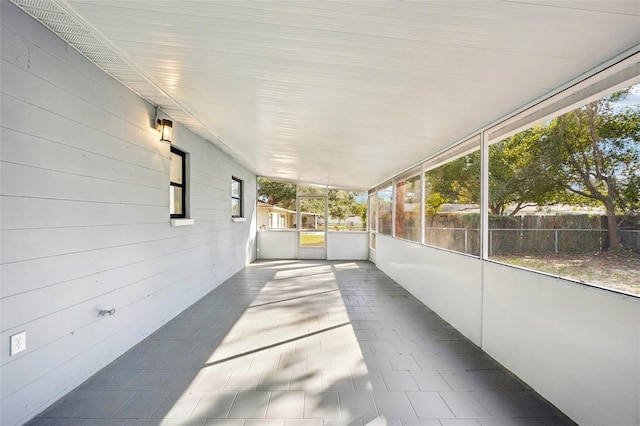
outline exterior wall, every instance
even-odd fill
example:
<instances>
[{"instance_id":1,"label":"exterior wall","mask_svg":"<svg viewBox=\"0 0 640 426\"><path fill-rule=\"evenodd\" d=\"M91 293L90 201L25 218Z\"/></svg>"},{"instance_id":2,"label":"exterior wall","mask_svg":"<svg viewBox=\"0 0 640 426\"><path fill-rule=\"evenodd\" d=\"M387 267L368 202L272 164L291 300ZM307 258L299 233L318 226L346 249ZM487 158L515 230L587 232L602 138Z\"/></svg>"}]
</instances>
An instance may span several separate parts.
<instances>
[{"instance_id":1,"label":"exterior wall","mask_svg":"<svg viewBox=\"0 0 640 426\"><path fill-rule=\"evenodd\" d=\"M377 234L376 265L519 377L579 424L587 426L623 426L640 425L640 299L526 270L472 258L464 255L391 238Z\"/></svg>"},{"instance_id":2,"label":"exterior wall","mask_svg":"<svg viewBox=\"0 0 640 426\"><path fill-rule=\"evenodd\" d=\"M482 263L479 259L402 240L378 234L376 249L376 266L392 278L477 345L481 345L482 303Z\"/></svg>"},{"instance_id":3,"label":"exterior wall","mask_svg":"<svg viewBox=\"0 0 640 426\"><path fill-rule=\"evenodd\" d=\"M298 232L293 231L284 230L282 231L258 231L258 259L297 259Z\"/></svg>"},{"instance_id":4,"label":"exterior wall","mask_svg":"<svg viewBox=\"0 0 640 426\"><path fill-rule=\"evenodd\" d=\"M550 276L487 262L484 269L484 284L483 348L549 400L580 425L640 425L640 299L582 285Z\"/></svg>"},{"instance_id":5,"label":"exterior wall","mask_svg":"<svg viewBox=\"0 0 640 426\"><path fill-rule=\"evenodd\" d=\"M169 145L160 143L158 134L153 127L154 107L105 74L70 47L6 0L1 1L1 200L1 288L0 299L1 425L11 425L25 422L147 336L255 258L255 204L245 203L246 222L232 223L230 208L230 184L232 175L244 180L245 200L255 200L256 177L213 146L174 122L175 144L190 153L191 215L195 225L175 227L169 225ZM10 336L26 330L27 349L9 357ZM114 309L114 315L98 316L99 309Z\"/></svg>"},{"instance_id":6,"label":"exterior wall","mask_svg":"<svg viewBox=\"0 0 640 426\"><path fill-rule=\"evenodd\" d=\"M326 240L326 258L329 260L367 260L369 257L369 250L368 246L369 234L366 232L328 232ZM298 232L294 231L260 231L258 234L258 257L261 259L296 259L310 253L299 253L301 249L298 246Z\"/></svg>"},{"instance_id":7,"label":"exterior wall","mask_svg":"<svg viewBox=\"0 0 640 426\"><path fill-rule=\"evenodd\" d=\"M348 231L330 232L327 233L327 259L332 260L367 260L369 256L369 232Z\"/></svg>"}]
</instances>

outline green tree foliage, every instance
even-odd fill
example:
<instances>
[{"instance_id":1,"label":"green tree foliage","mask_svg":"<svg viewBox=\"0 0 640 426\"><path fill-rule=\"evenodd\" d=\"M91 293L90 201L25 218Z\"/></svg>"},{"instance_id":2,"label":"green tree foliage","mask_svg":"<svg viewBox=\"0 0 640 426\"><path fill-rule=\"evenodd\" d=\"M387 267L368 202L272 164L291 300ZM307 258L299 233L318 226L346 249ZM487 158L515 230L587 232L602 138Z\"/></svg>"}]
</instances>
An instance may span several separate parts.
<instances>
[{"instance_id":1,"label":"green tree foliage","mask_svg":"<svg viewBox=\"0 0 640 426\"><path fill-rule=\"evenodd\" d=\"M328 195L329 213L330 217L344 221L348 217L356 214L355 209L356 202L354 193L349 191L339 190L329 190Z\"/></svg>"},{"instance_id":2,"label":"green tree foliage","mask_svg":"<svg viewBox=\"0 0 640 426\"><path fill-rule=\"evenodd\" d=\"M258 182L257 198L260 201L289 210L296 210L296 184L273 181L267 178L259 177Z\"/></svg>"},{"instance_id":3,"label":"green tree foliage","mask_svg":"<svg viewBox=\"0 0 640 426\"><path fill-rule=\"evenodd\" d=\"M489 147L489 212L493 215L503 215L514 216L522 209L529 206L535 206L546 205L558 202L564 198L558 186L554 181L547 178L543 172L543 166L536 154L535 147L541 137L543 129L540 125L519 133Z\"/></svg>"},{"instance_id":4,"label":"green tree foliage","mask_svg":"<svg viewBox=\"0 0 640 426\"><path fill-rule=\"evenodd\" d=\"M539 140L543 128L535 127L490 146L489 153L489 210L492 215L506 215L513 216L527 206L548 204L557 201L561 198L557 190L557 185L541 174L541 164L532 148ZM427 212L435 214L444 203L467 204L480 204L480 152L476 151L426 173L427 181L431 190L426 197Z\"/></svg>"},{"instance_id":5,"label":"green tree foliage","mask_svg":"<svg viewBox=\"0 0 640 426\"><path fill-rule=\"evenodd\" d=\"M440 192L431 192L425 199L425 211L428 216L432 217L440 210L441 206L448 202L448 200L442 196Z\"/></svg>"},{"instance_id":6,"label":"green tree foliage","mask_svg":"<svg viewBox=\"0 0 640 426\"><path fill-rule=\"evenodd\" d=\"M607 212L610 246L614 251L620 248L617 230L616 214L638 213L640 209L640 105L621 107L628 90L591 103L541 125L531 128L490 146L489 151L489 210L492 215L514 215L527 206L540 206L561 203L576 205L603 205ZM426 212L435 215L444 203L480 203L480 153L475 152L427 172Z\"/></svg>"},{"instance_id":7,"label":"green tree foliage","mask_svg":"<svg viewBox=\"0 0 640 426\"><path fill-rule=\"evenodd\" d=\"M616 213L628 213L639 208L640 160L640 106L621 108L617 102L626 96L624 91L598 101L595 101L551 121L536 146L538 155L543 166L544 176L566 190L586 200L595 201L606 208L610 247L614 251L622 248L618 237Z\"/></svg>"},{"instance_id":8,"label":"green tree foliage","mask_svg":"<svg viewBox=\"0 0 640 426\"><path fill-rule=\"evenodd\" d=\"M274 181L267 178L258 177L257 200L290 210L296 210L296 194L297 188L296 184ZM329 213L330 217L344 221L351 216L356 216L362 218L364 224L366 221L366 197L358 201L356 192L343 190L329 190L327 195L328 199ZM324 217L325 207L324 200L320 198L304 198L302 211L306 213L313 213ZM323 197L325 192L322 188L308 187L304 187L302 192L306 195L318 195Z\"/></svg>"},{"instance_id":9,"label":"green tree foliage","mask_svg":"<svg viewBox=\"0 0 640 426\"><path fill-rule=\"evenodd\" d=\"M474 204L480 202L480 151L476 152L449 162L426 173L426 200L431 197L437 212L443 203L463 204ZM435 202L441 200L446 200L444 203Z\"/></svg>"}]
</instances>

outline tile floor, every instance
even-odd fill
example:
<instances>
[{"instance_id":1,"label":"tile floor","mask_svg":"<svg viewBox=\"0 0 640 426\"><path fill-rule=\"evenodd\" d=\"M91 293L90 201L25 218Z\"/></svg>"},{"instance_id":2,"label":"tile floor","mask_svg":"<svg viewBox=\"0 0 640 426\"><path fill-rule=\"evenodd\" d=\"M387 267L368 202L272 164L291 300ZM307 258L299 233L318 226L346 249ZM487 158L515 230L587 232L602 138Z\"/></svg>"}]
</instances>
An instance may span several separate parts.
<instances>
[{"instance_id":1,"label":"tile floor","mask_svg":"<svg viewBox=\"0 0 640 426\"><path fill-rule=\"evenodd\" d=\"M255 263L245 268L33 420L30 425L227 425L304 426L363 425L496 426L573 425L570 420L369 262L335 261L272 261Z\"/></svg>"}]
</instances>

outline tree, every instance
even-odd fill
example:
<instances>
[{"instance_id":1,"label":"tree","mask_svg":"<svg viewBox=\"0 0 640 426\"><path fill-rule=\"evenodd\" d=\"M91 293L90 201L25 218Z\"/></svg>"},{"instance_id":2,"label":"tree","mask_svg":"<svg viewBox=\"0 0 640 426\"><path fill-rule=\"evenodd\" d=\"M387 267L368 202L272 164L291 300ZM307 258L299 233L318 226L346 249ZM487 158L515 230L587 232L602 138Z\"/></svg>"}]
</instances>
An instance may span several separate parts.
<instances>
[{"instance_id":1,"label":"tree","mask_svg":"<svg viewBox=\"0 0 640 426\"><path fill-rule=\"evenodd\" d=\"M476 204L480 202L480 152L477 151L466 156L454 160L427 172L426 177L427 192L428 196L436 193L440 195L433 200L442 199L449 203L462 204ZM440 207L443 203L437 204L436 211Z\"/></svg>"},{"instance_id":2,"label":"tree","mask_svg":"<svg viewBox=\"0 0 640 426\"><path fill-rule=\"evenodd\" d=\"M273 181L267 178L259 177L258 182L257 198L263 202L289 210L296 210L296 193L297 189L296 184Z\"/></svg>"},{"instance_id":3,"label":"tree","mask_svg":"<svg viewBox=\"0 0 640 426\"><path fill-rule=\"evenodd\" d=\"M259 176L258 181L257 199L263 202L286 209L296 211L296 207L297 185L292 183L278 182ZM366 199L358 201L355 192L343 190L329 190L327 195L329 204L329 216L344 221L350 216L358 216L363 218L363 223L366 223ZM316 194L321 198L302 198L303 202L301 209L303 213L312 213L324 217L325 210L324 196L325 190L321 188L311 187L304 187L304 192L307 196Z\"/></svg>"},{"instance_id":4,"label":"tree","mask_svg":"<svg viewBox=\"0 0 640 426\"><path fill-rule=\"evenodd\" d=\"M367 216L367 207L366 200L362 202L356 202L355 206L353 210L353 215L359 217L362 221L363 227L364 225L366 230Z\"/></svg>"},{"instance_id":5,"label":"tree","mask_svg":"<svg viewBox=\"0 0 640 426\"><path fill-rule=\"evenodd\" d=\"M605 207L607 220L610 249L614 251L622 249L618 234L616 212L627 213L631 210L638 209L639 201L640 167L640 107L620 108L616 102L624 98L626 92L620 92L601 100L592 102L580 108L556 118L550 122L536 147L543 166L544 176L566 190L586 200L596 201Z\"/></svg>"},{"instance_id":6,"label":"tree","mask_svg":"<svg viewBox=\"0 0 640 426\"><path fill-rule=\"evenodd\" d=\"M544 173L543 166L535 148L541 137L543 130L543 126L537 126L519 133L489 147L489 210L492 215L507 215L512 217L525 207L553 204L566 199L563 195L564 191L556 182L547 178Z\"/></svg>"},{"instance_id":7,"label":"tree","mask_svg":"<svg viewBox=\"0 0 640 426\"><path fill-rule=\"evenodd\" d=\"M355 203L355 196L350 192L342 190L330 190L328 193L329 213L329 217L344 221L345 221L348 216L352 215L353 207L352 207Z\"/></svg>"},{"instance_id":8,"label":"tree","mask_svg":"<svg viewBox=\"0 0 640 426\"><path fill-rule=\"evenodd\" d=\"M442 196L439 192L431 192L425 199L425 212L429 217L433 217L440 209L442 205L448 202L448 200Z\"/></svg>"}]
</instances>

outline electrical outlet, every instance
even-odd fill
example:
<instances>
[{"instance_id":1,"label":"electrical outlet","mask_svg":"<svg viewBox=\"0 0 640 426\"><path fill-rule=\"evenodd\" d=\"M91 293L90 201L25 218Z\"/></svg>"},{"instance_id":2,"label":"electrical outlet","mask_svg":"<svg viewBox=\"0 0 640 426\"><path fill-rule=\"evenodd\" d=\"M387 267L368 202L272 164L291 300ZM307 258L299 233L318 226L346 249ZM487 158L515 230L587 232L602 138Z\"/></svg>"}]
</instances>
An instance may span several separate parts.
<instances>
[{"instance_id":1,"label":"electrical outlet","mask_svg":"<svg viewBox=\"0 0 640 426\"><path fill-rule=\"evenodd\" d=\"M22 351L26 350L26 330L21 332L14 335L10 336L10 355L12 356Z\"/></svg>"}]
</instances>

